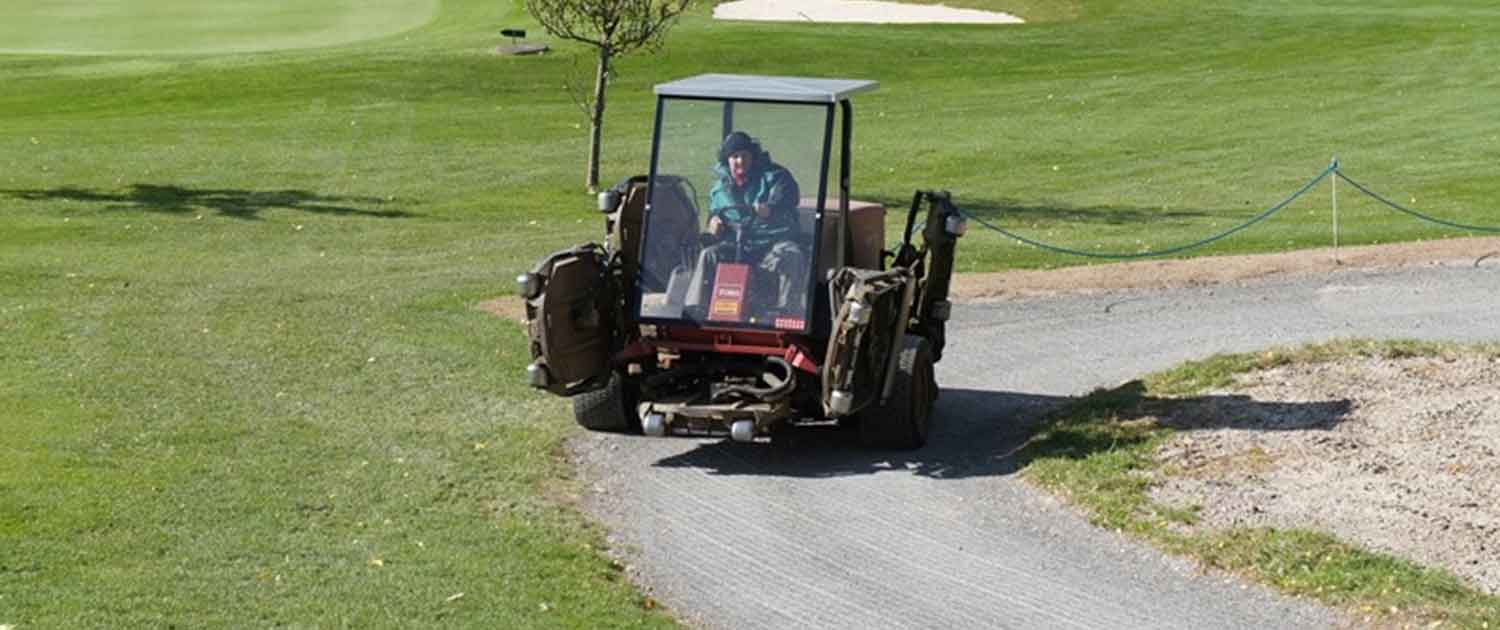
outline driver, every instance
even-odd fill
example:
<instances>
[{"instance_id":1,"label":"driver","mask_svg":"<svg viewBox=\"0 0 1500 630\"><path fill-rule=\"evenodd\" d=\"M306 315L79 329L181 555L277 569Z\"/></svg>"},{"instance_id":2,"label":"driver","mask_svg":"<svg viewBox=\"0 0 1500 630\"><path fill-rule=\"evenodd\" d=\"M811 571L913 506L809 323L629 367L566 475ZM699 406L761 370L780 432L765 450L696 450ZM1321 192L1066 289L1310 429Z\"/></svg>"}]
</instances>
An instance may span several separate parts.
<instances>
[{"instance_id":1,"label":"driver","mask_svg":"<svg viewBox=\"0 0 1500 630\"><path fill-rule=\"evenodd\" d=\"M702 250L692 276L689 294L684 302L691 312L701 313L703 304L709 299L718 262L724 259L733 260L739 247L743 262L777 274L778 281L776 307L780 312L800 315L805 309L805 277L808 272L804 250L795 240L800 232L797 211L800 195L798 184L787 169L775 163L755 139L742 131L734 131L723 140L714 169L717 180L710 193L710 211L704 240L713 243ZM736 225L740 231L737 244Z\"/></svg>"}]
</instances>

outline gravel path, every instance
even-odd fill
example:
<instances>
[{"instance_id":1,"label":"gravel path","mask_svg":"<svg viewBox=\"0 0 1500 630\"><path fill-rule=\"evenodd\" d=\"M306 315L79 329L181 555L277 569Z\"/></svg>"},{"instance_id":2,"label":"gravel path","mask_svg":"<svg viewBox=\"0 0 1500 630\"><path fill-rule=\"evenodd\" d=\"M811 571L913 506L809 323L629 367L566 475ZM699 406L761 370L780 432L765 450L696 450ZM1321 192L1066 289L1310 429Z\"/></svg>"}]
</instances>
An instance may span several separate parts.
<instances>
[{"instance_id":1,"label":"gravel path","mask_svg":"<svg viewBox=\"0 0 1500 630\"><path fill-rule=\"evenodd\" d=\"M692 624L707 628L1173 628L1339 627L1349 624L1340 614L1168 558L1123 537L1091 527L1071 509L1016 478L1012 451L1025 439L1039 412L1076 395L1208 354L1355 336L1472 340L1500 338L1494 319L1500 268L1468 264L1373 271L1357 270L1188 288L1114 291L963 304L956 309L948 355L937 371L944 388L933 442L920 452L896 455L863 451L844 435L808 433L789 444L737 445L714 440L652 439L589 434L571 445L592 490L585 504L607 524L639 583Z\"/></svg>"}]
</instances>

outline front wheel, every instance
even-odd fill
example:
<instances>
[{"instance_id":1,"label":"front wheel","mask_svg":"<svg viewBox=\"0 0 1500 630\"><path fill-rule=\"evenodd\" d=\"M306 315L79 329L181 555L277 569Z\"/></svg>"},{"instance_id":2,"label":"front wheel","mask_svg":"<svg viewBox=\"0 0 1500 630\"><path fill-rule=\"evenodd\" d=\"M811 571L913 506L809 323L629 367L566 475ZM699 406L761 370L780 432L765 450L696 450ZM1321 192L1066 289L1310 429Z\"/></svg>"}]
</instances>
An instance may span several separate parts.
<instances>
[{"instance_id":1,"label":"front wheel","mask_svg":"<svg viewBox=\"0 0 1500 630\"><path fill-rule=\"evenodd\" d=\"M897 449L916 449L926 444L929 435L931 410L937 397L937 386L935 382L931 345L925 338L905 334L889 398L884 405L874 405L859 413L859 426L861 441L868 446Z\"/></svg>"},{"instance_id":2,"label":"front wheel","mask_svg":"<svg viewBox=\"0 0 1500 630\"><path fill-rule=\"evenodd\" d=\"M635 386L626 383L620 373L612 370L607 385L600 389L581 393L572 397L575 421L587 430L620 433L635 433L640 431L640 424L635 419Z\"/></svg>"}]
</instances>

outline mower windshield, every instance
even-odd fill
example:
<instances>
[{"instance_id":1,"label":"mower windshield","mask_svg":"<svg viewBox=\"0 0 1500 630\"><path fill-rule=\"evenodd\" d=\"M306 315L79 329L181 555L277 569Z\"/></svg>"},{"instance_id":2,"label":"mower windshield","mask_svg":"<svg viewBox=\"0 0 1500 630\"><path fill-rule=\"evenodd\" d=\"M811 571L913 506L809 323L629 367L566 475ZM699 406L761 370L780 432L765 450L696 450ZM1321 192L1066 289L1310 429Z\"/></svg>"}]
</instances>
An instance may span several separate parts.
<instances>
[{"instance_id":1,"label":"mower windshield","mask_svg":"<svg viewBox=\"0 0 1500 630\"><path fill-rule=\"evenodd\" d=\"M801 332L807 330L812 303L816 251L822 214L832 107L826 104L662 98L660 104L649 207L645 221L638 282L639 314L642 320L686 321L713 327L746 327Z\"/></svg>"}]
</instances>

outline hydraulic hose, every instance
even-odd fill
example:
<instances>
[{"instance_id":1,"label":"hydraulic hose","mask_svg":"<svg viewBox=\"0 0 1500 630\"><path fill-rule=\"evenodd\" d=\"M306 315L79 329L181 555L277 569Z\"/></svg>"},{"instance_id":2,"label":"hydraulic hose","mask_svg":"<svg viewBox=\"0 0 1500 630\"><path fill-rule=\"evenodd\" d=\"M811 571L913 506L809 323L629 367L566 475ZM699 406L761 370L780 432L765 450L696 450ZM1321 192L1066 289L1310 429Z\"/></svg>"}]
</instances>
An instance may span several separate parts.
<instances>
[{"instance_id":1,"label":"hydraulic hose","mask_svg":"<svg viewBox=\"0 0 1500 630\"><path fill-rule=\"evenodd\" d=\"M715 385L710 398L716 404L747 400L762 402L776 402L791 394L795 387L795 372L793 367L781 357L766 357L767 369L759 378L767 384L766 388L747 385Z\"/></svg>"}]
</instances>

